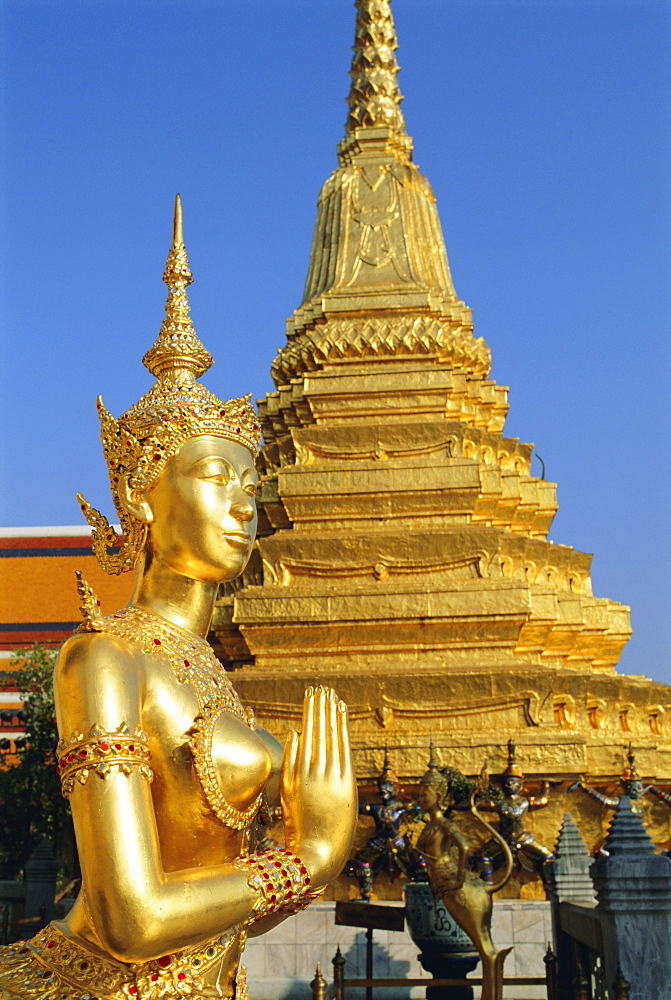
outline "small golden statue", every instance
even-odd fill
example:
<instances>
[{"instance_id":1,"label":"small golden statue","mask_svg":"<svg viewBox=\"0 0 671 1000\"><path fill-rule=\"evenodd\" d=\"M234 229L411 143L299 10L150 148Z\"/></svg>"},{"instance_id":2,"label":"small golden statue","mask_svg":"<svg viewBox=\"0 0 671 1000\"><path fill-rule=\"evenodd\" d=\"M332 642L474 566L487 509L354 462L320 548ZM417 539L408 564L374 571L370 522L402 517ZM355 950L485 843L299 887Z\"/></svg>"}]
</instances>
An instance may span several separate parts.
<instances>
[{"instance_id":1,"label":"small golden statue","mask_svg":"<svg viewBox=\"0 0 671 1000\"><path fill-rule=\"evenodd\" d=\"M213 360L195 336L185 289L192 280L182 236L181 204L177 197L172 245L164 277L169 289L164 326L143 361L157 380L149 392L117 421L98 399L103 445L115 506L123 528L122 548L105 518L80 497L81 506L93 530L94 552L108 573L137 569L136 589L128 606L103 618L92 590L79 579L85 622L64 645L54 675L59 734L58 765L64 794L70 798L82 872L82 890L68 918L48 926L30 941L0 949L0 999L137 1000L246 996L245 975L237 969L247 934L259 935L317 897L347 861L356 822L356 787L348 741L346 707L329 688L306 690L301 735L293 734L285 748L256 725L206 641L219 585L240 576L249 559L256 531L256 453L261 433L249 396L222 402L196 381ZM261 853L255 846L255 821L264 800L270 810L281 800L285 846Z\"/></svg>"},{"instance_id":2,"label":"small golden statue","mask_svg":"<svg viewBox=\"0 0 671 1000\"><path fill-rule=\"evenodd\" d=\"M647 827L650 823L650 812L652 804L643 798L649 791L664 800L666 795L651 784L644 787L641 777L636 768L636 760L631 741L626 752L627 763L624 768L620 780L623 795L629 797L632 811L640 815ZM592 787L582 779L578 779L569 787L568 792L572 793L578 789L610 810L617 809L621 796L607 795ZM665 800L671 804L671 798L667 796Z\"/></svg>"},{"instance_id":3,"label":"small golden statue","mask_svg":"<svg viewBox=\"0 0 671 1000\"><path fill-rule=\"evenodd\" d=\"M367 803L359 806L359 814L371 817L375 824L375 832L356 854L346 869L346 873L357 878L362 899L370 900L373 890L373 883L379 872L386 869L392 881L398 874L413 879L417 867L418 857L407 834L402 832L403 824L414 820L418 808L401 803L397 798L399 782L386 752L383 766L377 782L381 803Z\"/></svg>"},{"instance_id":4,"label":"small golden statue","mask_svg":"<svg viewBox=\"0 0 671 1000\"><path fill-rule=\"evenodd\" d=\"M481 842L471 844L459 827L444 814L451 804L448 782L432 750L429 766L420 783L419 804L430 816L417 841L417 849L425 859L430 885L435 896L439 897L452 917L471 938L481 958L483 982L481 1000L501 1000L503 987L503 964L510 949L497 951L491 936L491 924L494 893L502 888L509 879L513 866L512 854L505 839L478 813L476 798L485 793L488 782L484 770L469 796L469 811L476 827L482 828L484 837L496 842L505 859L503 867L498 871L496 881L487 881L470 865L479 858Z\"/></svg>"},{"instance_id":5,"label":"small golden statue","mask_svg":"<svg viewBox=\"0 0 671 1000\"><path fill-rule=\"evenodd\" d=\"M501 786L503 794L501 798L491 799L485 797L480 802L480 808L497 812L499 817L499 831L506 841L513 855L516 870L522 869L539 874L544 883L547 877L546 863L554 858L553 852L543 844L535 835L525 828L527 813L548 806L549 800L550 782L542 781L541 795L537 797L521 795L524 777L516 762L516 745L511 738L508 742L508 760L507 767L497 779ZM484 849L489 850L494 860L498 862L496 845L492 844Z\"/></svg>"}]
</instances>

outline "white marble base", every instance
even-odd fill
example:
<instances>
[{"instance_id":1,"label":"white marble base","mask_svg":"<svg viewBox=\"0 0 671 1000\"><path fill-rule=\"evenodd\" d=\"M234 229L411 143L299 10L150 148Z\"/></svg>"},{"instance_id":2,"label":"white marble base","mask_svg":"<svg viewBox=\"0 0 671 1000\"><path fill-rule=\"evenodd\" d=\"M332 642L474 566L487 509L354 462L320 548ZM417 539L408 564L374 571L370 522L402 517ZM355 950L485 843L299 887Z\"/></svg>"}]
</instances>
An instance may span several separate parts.
<instances>
[{"instance_id":1,"label":"white marble base","mask_svg":"<svg viewBox=\"0 0 671 1000\"><path fill-rule=\"evenodd\" d=\"M264 936L249 939L242 960L247 966L250 1000L311 1000L310 981L314 978L317 961L321 963L322 973L330 987L333 980L332 960L338 944L346 960L345 978L363 977L365 973L365 930L334 925L334 903L321 902L292 917ZM547 901L525 900L503 900L494 903L492 936L497 948L514 947L506 962L505 971L508 976L545 976L543 957L551 939L550 905ZM417 958L418 950L406 932L374 931L374 977L431 978L421 967ZM374 989L374 1000L424 1000L425 987ZM525 987L517 986L504 988L504 996L516 1000L540 1000L546 996L545 986ZM364 991L346 990L346 1000L360 1000Z\"/></svg>"}]
</instances>

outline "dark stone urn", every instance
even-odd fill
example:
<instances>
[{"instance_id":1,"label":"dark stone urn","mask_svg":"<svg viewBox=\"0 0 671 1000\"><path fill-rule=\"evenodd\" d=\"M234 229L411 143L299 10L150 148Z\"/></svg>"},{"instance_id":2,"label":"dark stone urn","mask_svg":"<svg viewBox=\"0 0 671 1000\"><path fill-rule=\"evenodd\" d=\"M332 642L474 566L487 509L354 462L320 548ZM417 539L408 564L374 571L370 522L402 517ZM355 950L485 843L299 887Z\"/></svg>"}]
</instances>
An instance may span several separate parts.
<instances>
[{"instance_id":1,"label":"dark stone urn","mask_svg":"<svg viewBox=\"0 0 671 1000\"><path fill-rule=\"evenodd\" d=\"M411 938L420 950L419 960L424 969L437 979L463 978L476 967L479 957L471 939L452 918L441 900L435 897L428 882L410 882L405 885L405 908L407 925ZM471 987L444 987L427 985L426 1000L473 1000L473 991Z\"/></svg>"}]
</instances>

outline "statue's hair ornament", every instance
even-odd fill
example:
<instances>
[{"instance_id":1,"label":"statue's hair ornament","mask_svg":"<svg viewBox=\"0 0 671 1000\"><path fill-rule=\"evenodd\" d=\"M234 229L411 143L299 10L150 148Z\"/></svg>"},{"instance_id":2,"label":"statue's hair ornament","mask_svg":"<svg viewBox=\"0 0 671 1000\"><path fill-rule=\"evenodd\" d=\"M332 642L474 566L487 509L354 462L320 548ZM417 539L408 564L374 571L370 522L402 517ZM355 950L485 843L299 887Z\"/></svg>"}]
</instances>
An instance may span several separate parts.
<instances>
[{"instance_id":1,"label":"statue's hair ornament","mask_svg":"<svg viewBox=\"0 0 671 1000\"><path fill-rule=\"evenodd\" d=\"M165 318L156 341L143 358L143 363L157 380L150 390L117 420L111 415L98 396L97 407L101 425L101 438L114 502L124 534L124 545L117 553L108 551L119 543L116 534L105 517L78 494L78 501L91 527L94 553L105 572L116 574L132 569L136 564L146 539L147 526L133 518L121 503L119 489L121 478L126 476L130 489L146 491L156 483L168 461L186 441L200 435L210 435L238 442L254 455L259 447L261 430L250 394L224 402L196 380L210 368L213 359L197 336L191 320L186 288L193 280L183 239L181 199L177 194L173 230L173 239L163 278L168 287Z\"/></svg>"}]
</instances>

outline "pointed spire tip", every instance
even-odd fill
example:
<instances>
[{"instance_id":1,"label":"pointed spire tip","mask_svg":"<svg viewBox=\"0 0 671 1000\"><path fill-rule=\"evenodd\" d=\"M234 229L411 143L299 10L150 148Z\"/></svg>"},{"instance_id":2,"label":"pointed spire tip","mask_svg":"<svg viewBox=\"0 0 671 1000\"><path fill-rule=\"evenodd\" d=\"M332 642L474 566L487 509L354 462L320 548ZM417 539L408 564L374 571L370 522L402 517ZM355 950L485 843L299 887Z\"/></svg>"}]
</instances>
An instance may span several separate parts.
<instances>
[{"instance_id":1,"label":"pointed spire tip","mask_svg":"<svg viewBox=\"0 0 671 1000\"><path fill-rule=\"evenodd\" d=\"M177 192L175 200L173 223L173 239L172 244L173 248L184 243L183 228L183 221L181 197Z\"/></svg>"}]
</instances>

